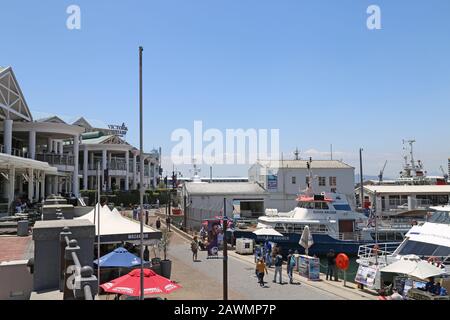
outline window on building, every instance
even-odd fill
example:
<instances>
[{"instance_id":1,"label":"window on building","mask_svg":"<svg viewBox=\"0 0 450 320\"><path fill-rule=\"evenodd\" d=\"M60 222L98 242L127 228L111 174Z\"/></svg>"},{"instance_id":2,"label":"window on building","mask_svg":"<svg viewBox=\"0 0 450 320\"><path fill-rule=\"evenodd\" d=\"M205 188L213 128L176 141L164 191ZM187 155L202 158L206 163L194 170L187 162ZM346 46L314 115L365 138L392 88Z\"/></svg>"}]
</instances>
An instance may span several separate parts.
<instances>
[{"instance_id":1,"label":"window on building","mask_svg":"<svg viewBox=\"0 0 450 320\"><path fill-rule=\"evenodd\" d=\"M337 191L337 189L335 188L331 188L330 192L331 190L331 193L336 193Z\"/></svg>"},{"instance_id":2,"label":"window on building","mask_svg":"<svg viewBox=\"0 0 450 320\"><path fill-rule=\"evenodd\" d=\"M318 182L319 180L319 186L326 186L326 178L324 177L319 177Z\"/></svg>"},{"instance_id":3,"label":"window on building","mask_svg":"<svg viewBox=\"0 0 450 320\"><path fill-rule=\"evenodd\" d=\"M296 176L292 177L292 184L296 184L296 177L294 177Z\"/></svg>"},{"instance_id":4,"label":"window on building","mask_svg":"<svg viewBox=\"0 0 450 320\"><path fill-rule=\"evenodd\" d=\"M337 186L337 178L335 177L329 177L329 185L334 187Z\"/></svg>"}]
</instances>

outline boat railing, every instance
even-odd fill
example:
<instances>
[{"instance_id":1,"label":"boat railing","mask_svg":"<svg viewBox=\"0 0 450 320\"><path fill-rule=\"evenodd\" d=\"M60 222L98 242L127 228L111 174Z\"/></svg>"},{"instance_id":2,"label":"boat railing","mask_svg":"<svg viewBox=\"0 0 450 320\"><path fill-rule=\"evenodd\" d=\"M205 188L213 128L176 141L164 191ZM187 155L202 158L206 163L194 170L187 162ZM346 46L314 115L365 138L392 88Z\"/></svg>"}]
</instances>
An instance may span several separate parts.
<instances>
[{"instance_id":1,"label":"boat railing","mask_svg":"<svg viewBox=\"0 0 450 320\"><path fill-rule=\"evenodd\" d=\"M396 249L398 248L399 244L398 242L391 242L387 243L376 243L364 245L360 245L358 252L358 259L372 262L376 264L381 264L388 265L388 256L392 256Z\"/></svg>"},{"instance_id":2,"label":"boat railing","mask_svg":"<svg viewBox=\"0 0 450 320\"><path fill-rule=\"evenodd\" d=\"M338 239L342 241L361 241L363 238L360 232L344 232L338 234Z\"/></svg>"}]
</instances>

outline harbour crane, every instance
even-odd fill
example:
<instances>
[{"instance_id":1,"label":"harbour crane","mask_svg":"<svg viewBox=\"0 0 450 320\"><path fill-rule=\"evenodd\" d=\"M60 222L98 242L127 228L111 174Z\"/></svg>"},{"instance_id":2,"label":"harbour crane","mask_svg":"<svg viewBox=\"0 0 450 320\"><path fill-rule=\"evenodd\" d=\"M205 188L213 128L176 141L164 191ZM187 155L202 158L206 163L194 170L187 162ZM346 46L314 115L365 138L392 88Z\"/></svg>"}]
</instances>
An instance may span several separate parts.
<instances>
[{"instance_id":1,"label":"harbour crane","mask_svg":"<svg viewBox=\"0 0 450 320\"><path fill-rule=\"evenodd\" d=\"M443 166L440 166L441 171L443 176L446 181L448 181L449 177L449 176L446 172L445 174L445 169L444 171Z\"/></svg>"},{"instance_id":2,"label":"harbour crane","mask_svg":"<svg viewBox=\"0 0 450 320\"><path fill-rule=\"evenodd\" d=\"M379 182L380 184L383 180L383 177L385 169L387 165L388 162L387 159L378 177L379 178Z\"/></svg>"}]
</instances>

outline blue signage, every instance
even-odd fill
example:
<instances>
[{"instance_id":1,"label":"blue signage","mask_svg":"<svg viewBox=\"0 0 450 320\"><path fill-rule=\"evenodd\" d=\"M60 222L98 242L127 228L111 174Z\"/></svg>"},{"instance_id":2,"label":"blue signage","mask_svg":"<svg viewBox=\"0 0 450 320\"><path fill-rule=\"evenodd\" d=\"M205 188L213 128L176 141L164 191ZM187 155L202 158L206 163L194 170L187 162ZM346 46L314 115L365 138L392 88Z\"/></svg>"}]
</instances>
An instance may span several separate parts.
<instances>
[{"instance_id":1,"label":"blue signage","mask_svg":"<svg viewBox=\"0 0 450 320\"><path fill-rule=\"evenodd\" d=\"M276 175L268 175L268 180L267 189L270 190L277 190L278 188L278 176Z\"/></svg>"}]
</instances>

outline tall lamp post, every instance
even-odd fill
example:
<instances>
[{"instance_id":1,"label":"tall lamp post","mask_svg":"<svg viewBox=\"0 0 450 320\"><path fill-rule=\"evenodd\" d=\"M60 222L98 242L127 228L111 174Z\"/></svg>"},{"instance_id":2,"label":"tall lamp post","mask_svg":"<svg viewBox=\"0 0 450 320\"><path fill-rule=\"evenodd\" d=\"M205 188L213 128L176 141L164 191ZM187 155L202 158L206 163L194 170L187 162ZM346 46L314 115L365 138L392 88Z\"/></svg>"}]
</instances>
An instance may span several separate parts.
<instances>
[{"instance_id":1,"label":"tall lamp post","mask_svg":"<svg viewBox=\"0 0 450 320\"><path fill-rule=\"evenodd\" d=\"M226 301L228 300L228 245L226 235L227 230L228 222L226 207L226 198L224 198L224 202L223 217L222 216L223 224L223 234L224 232L223 239L223 300Z\"/></svg>"},{"instance_id":2,"label":"tall lamp post","mask_svg":"<svg viewBox=\"0 0 450 320\"><path fill-rule=\"evenodd\" d=\"M143 47L139 47L139 95L140 133L140 183L139 187L140 191L140 257L141 261L140 272L140 300L144 300L144 244L143 246L144 215L143 201L144 195L144 171L143 132L143 98L142 75L142 59Z\"/></svg>"},{"instance_id":3,"label":"tall lamp post","mask_svg":"<svg viewBox=\"0 0 450 320\"><path fill-rule=\"evenodd\" d=\"M362 153L363 149L361 147L359 151L360 161L360 201L361 209L364 209L364 187L363 168Z\"/></svg>"}]
</instances>

